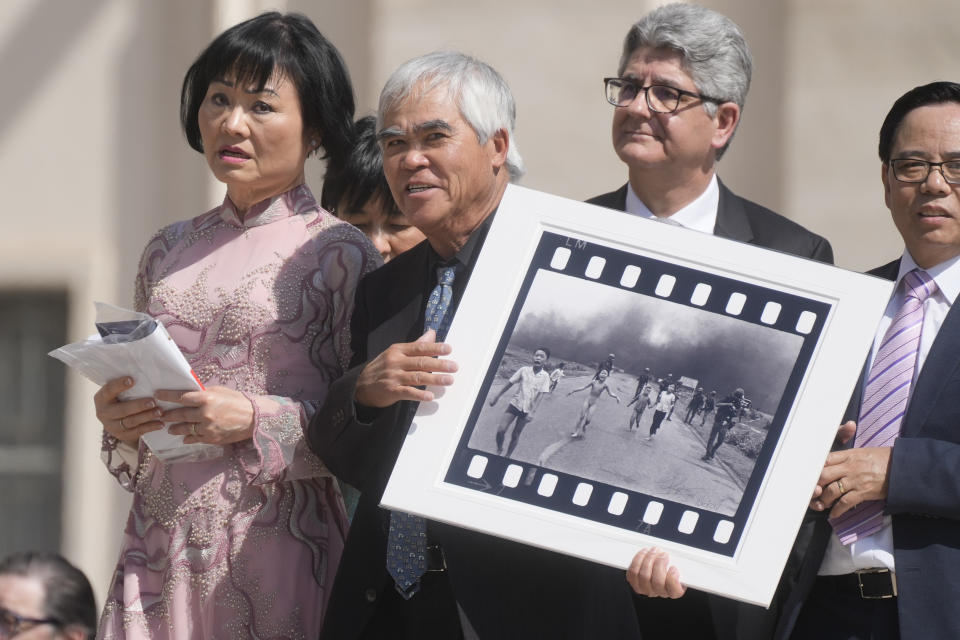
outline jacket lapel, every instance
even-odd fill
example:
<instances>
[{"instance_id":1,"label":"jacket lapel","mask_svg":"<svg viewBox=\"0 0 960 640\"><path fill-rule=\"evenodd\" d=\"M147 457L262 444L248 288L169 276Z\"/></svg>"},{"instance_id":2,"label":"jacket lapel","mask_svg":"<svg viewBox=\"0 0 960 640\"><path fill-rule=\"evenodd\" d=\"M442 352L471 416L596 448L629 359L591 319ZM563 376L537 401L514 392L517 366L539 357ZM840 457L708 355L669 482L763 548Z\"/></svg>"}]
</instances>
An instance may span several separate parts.
<instances>
[{"instance_id":1,"label":"jacket lapel","mask_svg":"<svg viewBox=\"0 0 960 640\"><path fill-rule=\"evenodd\" d=\"M430 253L428 243L424 241L409 251L415 255L410 256L407 268L394 273L394 277L379 290L369 292L370 297L378 299L388 311L388 317L384 321L369 332L367 340L368 356L373 357L382 352L392 344L402 341L411 341L422 335L423 317L425 302L423 287L428 278L429 258Z\"/></svg>"},{"instance_id":2,"label":"jacket lapel","mask_svg":"<svg viewBox=\"0 0 960 640\"><path fill-rule=\"evenodd\" d=\"M714 235L747 243L752 242L754 237L750 223L740 198L735 195L718 179L719 195L718 207Z\"/></svg>"},{"instance_id":3,"label":"jacket lapel","mask_svg":"<svg viewBox=\"0 0 960 640\"><path fill-rule=\"evenodd\" d=\"M940 397L945 386L954 374L960 363L960 304L953 304L950 309L931 347L912 393L908 409L901 432L901 436L918 436L932 409ZM955 402L956 398L950 398L950 402Z\"/></svg>"},{"instance_id":4,"label":"jacket lapel","mask_svg":"<svg viewBox=\"0 0 960 640\"><path fill-rule=\"evenodd\" d=\"M611 209L622 211L626 211L626 195L628 185L625 183L622 187L615 191L607 193L588 199L587 203Z\"/></svg>"}]
</instances>

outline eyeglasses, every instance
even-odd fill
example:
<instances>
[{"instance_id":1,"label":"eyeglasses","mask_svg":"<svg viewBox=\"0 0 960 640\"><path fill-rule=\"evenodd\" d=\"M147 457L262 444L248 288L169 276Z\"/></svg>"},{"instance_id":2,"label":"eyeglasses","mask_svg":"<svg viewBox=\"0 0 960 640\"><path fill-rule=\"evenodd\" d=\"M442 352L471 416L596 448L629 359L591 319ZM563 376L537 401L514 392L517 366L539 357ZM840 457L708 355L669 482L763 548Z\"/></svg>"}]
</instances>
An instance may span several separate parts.
<instances>
[{"instance_id":1,"label":"eyeglasses","mask_svg":"<svg viewBox=\"0 0 960 640\"><path fill-rule=\"evenodd\" d=\"M605 96L608 102L614 106L621 107L626 106L633 102L642 91L645 95L647 105L651 111L659 113L673 113L679 108L681 96L687 96L710 102L720 103L725 101L704 95L664 85L655 85L643 86L632 80L615 77L604 78L605 90Z\"/></svg>"},{"instance_id":2,"label":"eyeglasses","mask_svg":"<svg viewBox=\"0 0 960 640\"><path fill-rule=\"evenodd\" d=\"M0 636L7 638L12 638L20 633L40 624L52 624L59 627L59 621L52 618L39 619L22 616L0 606Z\"/></svg>"},{"instance_id":3,"label":"eyeglasses","mask_svg":"<svg viewBox=\"0 0 960 640\"><path fill-rule=\"evenodd\" d=\"M891 159L890 164L895 178L899 181L907 183L921 183L926 181L931 171L935 168L939 170L944 180L950 184L960 184L960 160L954 160L936 163L911 158Z\"/></svg>"}]
</instances>

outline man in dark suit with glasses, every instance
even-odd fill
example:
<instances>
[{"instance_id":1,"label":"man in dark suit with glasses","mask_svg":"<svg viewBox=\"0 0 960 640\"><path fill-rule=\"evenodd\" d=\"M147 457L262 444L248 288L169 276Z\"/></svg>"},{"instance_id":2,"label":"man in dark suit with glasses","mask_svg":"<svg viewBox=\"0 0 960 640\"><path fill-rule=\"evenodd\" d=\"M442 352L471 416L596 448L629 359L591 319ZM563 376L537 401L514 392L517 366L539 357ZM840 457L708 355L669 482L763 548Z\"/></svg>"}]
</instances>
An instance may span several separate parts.
<instances>
[{"instance_id":1,"label":"man in dark suit with glasses","mask_svg":"<svg viewBox=\"0 0 960 640\"><path fill-rule=\"evenodd\" d=\"M750 82L753 58L737 25L717 12L691 4L671 4L658 8L632 26L625 39L617 77L604 78L606 99L615 107L612 125L613 147L628 169L628 182L617 190L592 198L588 202L652 219L658 219L708 233L830 263L833 255L828 241L780 215L735 195L716 177L716 166L737 129Z\"/></svg>"},{"instance_id":2,"label":"man in dark suit with glasses","mask_svg":"<svg viewBox=\"0 0 960 640\"><path fill-rule=\"evenodd\" d=\"M612 133L614 150L628 168L628 182L618 190L592 198L587 202L714 235L825 262L833 262L830 242L782 216L732 193L716 176L716 166L736 131L750 83L753 58L738 26L720 13L693 4L669 4L654 10L632 26L625 38L617 77L604 78L606 100L614 107ZM644 639L671 638L769 638L775 618L775 612L690 590L675 600L661 597L680 595L679 582L663 580L670 568L668 556L656 550L645 550L637 555L628 578L638 595L635 602Z\"/></svg>"}]
</instances>

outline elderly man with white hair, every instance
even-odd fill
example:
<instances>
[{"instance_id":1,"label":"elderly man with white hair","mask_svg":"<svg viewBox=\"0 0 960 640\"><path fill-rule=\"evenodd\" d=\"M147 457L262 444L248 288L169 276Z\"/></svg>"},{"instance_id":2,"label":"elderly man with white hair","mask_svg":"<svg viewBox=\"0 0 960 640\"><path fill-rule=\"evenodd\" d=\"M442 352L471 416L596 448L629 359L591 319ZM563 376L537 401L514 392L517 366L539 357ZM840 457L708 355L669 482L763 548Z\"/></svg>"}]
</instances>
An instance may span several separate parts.
<instances>
[{"instance_id":1,"label":"elderly man with white hair","mask_svg":"<svg viewBox=\"0 0 960 640\"><path fill-rule=\"evenodd\" d=\"M425 387L450 385L456 368L444 339L506 186L521 175L524 168L514 140L514 100L503 78L488 65L460 53L434 53L406 62L392 75L381 93L378 120L385 175L399 208L428 239L361 280L352 321L353 367L331 387L328 399L309 427L310 445L336 475L363 491L331 597L322 637L331 639L370 638L639 638L639 633L622 572L588 562L377 507L418 403L435 397Z\"/></svg>"}]
</instances>

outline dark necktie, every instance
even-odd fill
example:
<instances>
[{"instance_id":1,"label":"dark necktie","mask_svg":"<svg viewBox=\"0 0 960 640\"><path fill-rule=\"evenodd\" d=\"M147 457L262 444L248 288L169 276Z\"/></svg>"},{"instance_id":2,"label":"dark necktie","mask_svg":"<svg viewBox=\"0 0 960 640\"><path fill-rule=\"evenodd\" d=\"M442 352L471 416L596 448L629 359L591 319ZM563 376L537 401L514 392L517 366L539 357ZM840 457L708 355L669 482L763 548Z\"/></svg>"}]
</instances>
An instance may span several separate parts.
<instances>
[{"instance_id":1,"label":"dark necktie","mask_svg":"<svg viewBox=\"0 0 960 640\"><path fill-rule=\"evenodd\" d=\"M392 511L388 536L387 551L387 570L394 580L397 591L407 600L419 590L420 581L426 570L426 522L422 517L399 511ZM437 269L438 283L429 296L425 311L424 330L435 329L437 342L444 340L453 316L448 311L452 297L452 286L455 274L455 266L442 266Z\"/></svg>"},{"instance_id":2,"label":"dark necktie","mask_svg":"<svg viewBox=\"0 0 960 640\"><path fill-rule=\"evenodd\" d=\"M936 284L925 271L914 269L904 276L905 299L884 335L865 383L860 415L854 442L854 447L879 446L892 446L899 434L909 398L916 365L924 316L923 302L937 290ZM842 544L847 545L863 537L873 534L882 527L884 500L862 502L857 507L830 521Z\"/></svg>"}]
</instances>

